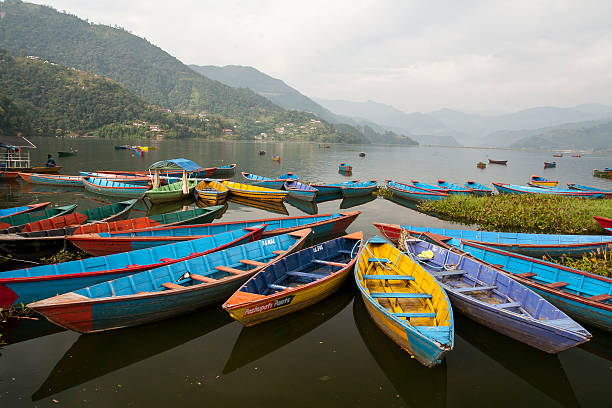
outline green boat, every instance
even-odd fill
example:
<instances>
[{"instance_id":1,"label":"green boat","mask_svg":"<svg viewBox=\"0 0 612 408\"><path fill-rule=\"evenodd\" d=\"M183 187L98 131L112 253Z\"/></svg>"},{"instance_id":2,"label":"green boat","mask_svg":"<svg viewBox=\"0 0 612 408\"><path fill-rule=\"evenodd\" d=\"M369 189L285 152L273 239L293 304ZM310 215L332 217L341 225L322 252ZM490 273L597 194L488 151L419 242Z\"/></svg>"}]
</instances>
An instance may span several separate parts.
<instances>
[{"instance_id":1,"label":"green boat","mask_svg":"<svg viewBox=\"0 0 612 408\"><path fill-rule=\"evenodd\" d=\"M0 229L8 229L8 232L18 232L25 224L50 218L66 215L72 213L77 206L76 204L71 204L73 205L60 206L48 209L43 212L28 213L24 213L8 217L3 217L0 223Z\"/></svg>"},{"instance_id":2,"label":"green boat","mask_svg":"<svg viewBox=\"0 0 612 408\"><path fill-rule=\"evenodd\" d=\"M195 179L188 179L187 182L188 188L188 192L184 193L182 188L183 186L183 181L181 181L166 185L146 191L145 195L152 204L167 202L177 201L192 194L195 187L199 181Z\"/></svg>"},{"instance_id":3,"label":"green boat","mask_svg":"<svg viewBox=\"0 0 612 408\"><path fill-rule=\"evenodd\" d=\"M58 151L58 157L67 157L76 155L78 151L74 150L76 151Z\"/></svg>"}]
</instances>

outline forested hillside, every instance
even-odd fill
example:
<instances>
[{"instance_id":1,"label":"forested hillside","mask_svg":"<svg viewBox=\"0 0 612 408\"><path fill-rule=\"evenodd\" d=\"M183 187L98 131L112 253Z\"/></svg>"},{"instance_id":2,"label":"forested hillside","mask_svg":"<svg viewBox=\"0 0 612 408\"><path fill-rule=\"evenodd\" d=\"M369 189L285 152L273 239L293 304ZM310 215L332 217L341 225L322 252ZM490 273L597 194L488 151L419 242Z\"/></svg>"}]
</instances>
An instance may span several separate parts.
<instances>
[{"instance_id":1,"label":"forested hillside","mask_svg":"<svg viewBox=\"0 0 612 408\"><path fill-rule=\"evenodd\" d=\"M29 133L31 132L31 127L29 119L24 109L10 98L5 95L0 90L0 135L6 134L9 135L13 135L18 132Z\"/></svg>"}]
</instances>

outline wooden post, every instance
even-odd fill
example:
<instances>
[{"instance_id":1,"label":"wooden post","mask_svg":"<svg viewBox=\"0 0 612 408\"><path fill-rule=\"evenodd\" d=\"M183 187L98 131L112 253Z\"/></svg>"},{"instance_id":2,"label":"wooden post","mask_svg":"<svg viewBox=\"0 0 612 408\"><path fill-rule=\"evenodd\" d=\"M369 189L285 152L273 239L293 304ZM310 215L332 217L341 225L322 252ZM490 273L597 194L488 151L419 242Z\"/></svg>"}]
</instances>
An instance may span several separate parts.
<instances>
[{"instance_id":1,"label":"wooden post","mask_svg":"<svg viewBox=\"0 0 612 408\"><path fill-rule=\"evenodd\" d=\"M160 169L156 168L155 171L154 176L153 187L154 189L159 187L160 185Z\"/></svg>"},{"instance_id":2,"label":"wooden post","mask_svg":"<svg viewBox=\"0 0 612 408\"><path fill-rule=\"evenodd\" d=\"M189 190L187 180L187 171L184 170L183 172L182 185L182 190L184 195L188 195L189 194Z\"/></svg>"}]
</instances>

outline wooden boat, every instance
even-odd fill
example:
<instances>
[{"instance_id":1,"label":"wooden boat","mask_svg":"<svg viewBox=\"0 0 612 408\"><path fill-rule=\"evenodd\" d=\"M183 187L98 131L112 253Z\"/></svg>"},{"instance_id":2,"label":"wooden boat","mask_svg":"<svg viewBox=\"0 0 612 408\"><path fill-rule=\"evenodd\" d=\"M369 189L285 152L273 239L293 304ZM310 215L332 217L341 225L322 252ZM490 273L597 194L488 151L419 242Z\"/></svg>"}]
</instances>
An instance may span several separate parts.
<instances>
[{"instance_id":1,"label":"wooden boat","mask_svg":"<svg viewBox=\"0 0 612 408\"><path fill-rule=\"evenodd\" d=\"M544 162L544 166L545 170L547 168L555 168L556 166L556 162L552 161L554 162Z\"/></svg>"},{"instance_id":2,"label":"wooden boat","mask_svg":"<svg viewBox=\"0 0 612 408\"><path fill-rule=\"evenodd\" d=\"M342 195L346 198L351 197L355 197L371 195L374 191L378 189L377 180L370 180L372 181L367 181L345 185L340 187Z\"/></svg>"},{"instance_id":3,"label":"wooden boat","mask_svg":"<svg viewBox=\"0 0 612 408\"><path fill-rule=\"evenodd\" d=\"M390 180L386 180L387 187L392 191L394 196L409 200L418 202L420 201L435 200L437 201L448 197L449 195L445 193L427 190L410 185L397 182Z\"/></svg>"},{"instance_id":4,"label":"wooden boat","mask_svg":"<svg viewBox=\"0 0 612 408\"><path fill-rule=\"evenodd\" d=\"M71 330L87 333L109 330L152 322L187 313L202 307L220 302L226 299L255 273L302 247L310 231L301 230L296 232L245 244L238 247L225 249L219 252L193 258L167 266L148 270L134 275L124 277L33 303L27 306L54 323Z\"/></svg>"},{"instance_id":5,"label":"wooden boat","mask_svg":"<svg viewBox=\"0 0 612 408\"><path fill-rule=\"evenodd\" d=\"M486 167L486 163L482 162L478 162L476 166L477 168L481 169L485 169Z\"/></svg>"},{"instance_id":6,"label":"wooden boat","mask_svg":"<svg viewBox=\"0 0 612 408\"><path fill-rule=\"evenodd\" d=\"M208 177L217 178L226 177L230 177L234 175L235 174L235 170L236 164L230 164L228 165L224 165L215 167L214 169Z\"/></svg>"},{"instance_id":7,"label":"wooden boat","mask_svg":"<svg viewBox=\"0 0 612 408\"><path fill-rule=\"evenodd\" d=\"M296 208L301 211L305 213L310 215L314 215L318 214L318 206L316 201L307 201L295 198L289 195L284 203Z\"/></svg>"},{"instance_id":8,"label":"wooden boat","mask_svg":"<svg viewBox=\"0 0 612 408\"><path fill-rule=\"evenodd\" d=\"M127 218L130 211L136 203L137 199L132 199L83 211L83 212L74 213L42 220L32 222L24 226L20 232L29 232L55 229L79 225L86 223L97 222L110 222Z\"/></svg>"},{"instance_id":9,"label":"wooden boat","mask_svg":"<svg viewBox=\"0 0 612 408\"><path fill-rule=\"evenodd\" d=\"M338 167L340 173L348 173L352 172L352 166L348 164L344 163L340 163Z\"/></svg>"},{"instance_id":10,"label":"wooden boat","mask_svg":"<svg viewBox=\"0 0 612 408\"><path fill-rule=\"evenodd\" d=\"M575 158L579 158L582 156L579 154L574 154L576 155L571 155L571 157Z\"/></svg>"},{"instance_id":11,"label":"wooden boat","mask_svg":"<svg viewBox=\"0 0 612 408\"><path fill-rule=\"evenodd\" d=\"M468 240L480 244L521 254L540 258L544 256L557 257L564 255L572 257L582 257L582 255L603 250L612 244L612 237L605 235L572 235L516 233L476 231L456 229L423 227L382 223L372 224L391 242L397 243L402 230L416 237L432 241L435 237L435 243L442 242L447 242L452 239L461 240Z\"/></svg>"},{"instance_id":12,"label":"wooden boat","mask_svg":"<svg viewBox=\"0 0 612 408\"><path fill-rule=\"evenodd\" d=\"M5 181L16 180L18 176L18 172L14 171L6 171L0 170L0 181Z\"/></svg>"},{"instance_id":13,"label":"wooden boat","mask_svg":"<svg viewBox=\"0 0 612 408\"><path fill-rule=\"evenodd\" d=\"M365 157L366 156L365 152L360 152L359 155L359 157Z\"/></svg>"},{"instance_id":14,"label":"wooden boat","mask_svg":"<svg viewBox=\"0 0 612 408\"><path fill-rule=\"evenodd\" d=\"M228 187L215 180L201 180L195 187L193 191L194 197L199 200L205 201L206 203L216 205L225 203L226 200L229 193Z\"/></svg>"},{"instance_id":15,"label":"wooden boat","mask_svg":"<svg viewBox=\"0 0 612 408\"><path fill-rule=\"evenodd\" d=\"M411 180L413 186L427 191L432 191L440 193L452 194L447 189L437 186L432 185L417 181L418 180Z\"/></svg>"},{"instance_id":16,"label":"wooden boat","mask_svg":"<svg viewBox=\"0 0 612 408\"><path fill-rule=\"evenodd\" d=\"M554 154L551 156L556 157L563 157L563 154Z\"/></svg>"},{"instance_id":17,"label":"wooden boat","mask_svg":"<svg viewBox=\"0 0 612 408\"><path fill-rule=\"evenodd\" d=\"M339 199L341 196L341 188L347 186L358 184L361 180L354 180L352 181L343 182L337 183L310 183L310 186L315 188L319 191L317 192L318 197L325 195L339 195Z\"/></svg>"},{"instance_id":18,"label":"wooden boat","mask_svg":"<svg viewBox=\"0 0 612 408\"><path fill-rule=\"evenodd\" d=\"M402 249L438 280L447 293L454 308L473 320L493 330L548 353L554 354L586 342L592 337L589 332L556 307L531 290L499 271L478 260L424 241L407 236L402 241Z\"/></svg>"},{"instance_id":19,"label":"wooden boat","mask_svg":"<svg viewBox=\"0 0 612 408\"><path fill-rule=\"evenodd\" d=\"M287 256L281 260L265 267L247 281L223 304L223 308L236 320L246 326L251 326L289 314L315 304L337 291L347 280L356 262L359 246L363 238L363 232L357 232L313 246Z\"/></svg>"},{"instance_id":20,"label":"wooden boat","mask_svg":"<svg viewBox=\"0 0 612 408\"><path fill-rule=\"evenodd\" d=\"M123 150L127 149L127 145L122 145L120 146L114 146L114 149L117 150Z\"/></svg>"},{"instance_id":21,"label":"wooden boat","mask_svg":"<svg viewBox=\"0 0 612 408\"><path fill-rule=\"evenodd\" d=\"M117 182L128 184L132 184L144 186L151 185L152 181L152 177L148 175L140 176L123 175L98 172L89 172L81 171L80 173L82 177L88 177L93 178L106 179Z\"/></svg>"},{"instance_id":22,"label":"wooden boat","mask_svg":"<svg viewBox=\"0 0 612 408\"><path fill-rule=\"evenodd\" d=\"M599 223L601 227L605 229L610 228L612 228L612 219L601 217L594 216L593 218Z\"/></svg>"},{"instance_id":23,"label":"wooden boat","mask_svg":"<svg viewBox=\"0 0 612 408\"><path fill-rule=\"evenodd\" d=\"M212 252L258 239L265 226L262 225L221 234L150 249L151 248L105 256L22 269L4 272L0 276L0 307L9 307L15 305L24 304L54 296L59 292L63 293L145 270L173 264L181 261L198 257Z\"/></svg>"},{"instance_id":24,"label":"wooden boat","mask_svg":"<svg viewBox=\"0 0 612 408\"><path fill-rule=\"evenodd\" d=\"M444 290L434 278L410 258L378 236L373 236L360 250L355 270L355 279L369 314L376 325L393 341L416 358L421 364L430 367L440 364L445 353L453 349L454 341L454 324L451 304Z\"/></svg>"},{"instance_id":25,"label":"wooden boat","mask_svg":"<svg viewBox=\"0 0 612 408\"><path fill-rule=\"evenodd\" d=\"M186 188L184 188L183 181L165 185L145 191L144 196L154 204L159 203L177 201L192 194L195 187L199 182L197 180L189 179L188 178Z\"/></svg>"},{"instance_id":26,"label":"wooden boat","mask_svg":"<svg viewBox=\"0 0 612 408\"><path fill-rule=\"evenodd\" d=\"M34 213L23 213L6 217L0 218L0 229L4 229L3 233L7 233L20 232L26 225L30 223L47 219L54 217L57 217L72 213L77 206L75 203L71 205L60 206L47 209L46 210Z\"/></svg>"},{"instance_id":27,"label":"wooden boat","mask_svg":"<svg viewBox=\"0 0 612 408\"><path fill-rule=\"evenodd\" d=\"M234 195L251 199L280 202L284 201L289 192L279 190L266 188L257 186L229 181L221 181L229 189L231 194Z\"/></svg>"},{"instance_id":28,"label":"wooden boat","mask_svg":"<svg viewBox=\"0 0 612 408\"><path fill-rule=\"evenodd\" d=\"M490 164L507 165L507 160L498 160L488 159L488 161Z\"/></svg>"},{"instance_id":29,"label":"wooden boat","mask_svg":"<svg viewBox=\"0 0 612 408\"><path fill-rule=\"evenodd\" d=\"M103 195L114 196L141 197L151 187L124 183L113 181L109 179L105 179L88 177L83 177L83 184L86 190L95 193Z\"/></svg>"},{"instance_id":30,"label":"wooden boat","mask_svg":"<svg viewBox=\"0 0 612 408\"><path fill-rule=\"evenodd\" d=\"M78 150L76 151L58 151L58 157L66 157L73 156L77 154Z\"/></svg>"},{"instance_id":31,"label":"wooden boat","mask_svg":"<svg viewBox=\"0 0 612 408\"><path fill-rule=\"evenodd\" d=\"M594 169L593 172L593 176L597 177L606 178L612 178L612 169L608 168L606 168L602 170Z\"/></svg>"},{"instance_id":32,"label":"wooden boat","mask_svg":"<svg viewBox=\"0 0 612 408\"><path fill-rule=\"evenodd\" d=\"M26 173L19 172L20 177L29 183L34 184L38 184L60 186L75 186L82 187L83 185L81 176L60 175L48 174Z\"/></svg>"},{"instance_id":33,"label":"wooden boat","mask_svg":"<svg viewBox=\"0 0 612 408\"><path fill-rule=\"evenodd\" d=\"M44 166L41 166L37 167L33 167L20 169L16 169L16 171L28 173L50 174L57 174L62 168L62 166L48 167Z\"/></svg>"},{"instance_id":34,"label":"wooden boat","mask_svg":"<svg viewBox=\"0 0 612 408\"><path fill-rule=\"evenodd\" d=\"M471 180L469 180L465 183L465 187L471 191L474 195L483 196L487 195L491 195L493 192L490 188L486 186Z\"/></svg>"},{"instance_id":35,"label":"wooden boat","mask_svg":"<svg viewBox=\"0 0 612 408\"><path fill-rule=\"evenodd\" d=\"M284 189L289 193L289 196L297 199L302 200L314 202L316 198L318 191L317 189L308 185L295 180L286 180L283 185Z\"/></svg>"},{"instance_id":36,"label":"wooden boat","mask_svg":"<svg viewBox=\"0 0 612 408\"><path fill-rule=\"evenodd\" d=\"M320 215L262 219L245 221L219 222L207 224L179 226L167 226L147 229L88 234L84 235L74 235L66 238L75 246L93 256L99 256L170 244L170 243L186 241L236 230L264 224L267 226L262 235L266 237L284 234L307 228L312 230L312 239L318 239L343 233L361 212L356 211Z\"/></svg>"},{"instance_id":37,"label":"wooden boat","mask_svg":"<svg viewBox=\"0 0 612 408\"><path fill-rule=\"evenodd\" d=\"M253 184L253 185L272 189L281 190L285 182L289 180L297 181L300 177L293 175L293 173L287 173L282 175L275 179L270 178L256 175L250 173L242 172L243 177Z\"/></svg>"},{"instance_id":38,"label":"wooden boat","mask_svg":"<svg viewBox=\"0 0 612 408\"><path fill-rule=\"evenodd\" d=\"M438 187L445 189L447 193L452 194L466 195L470 195L471 191L471 190L465 187L451 183L441 179L438 179L437 182Z\"/></svg>"},{"instance_id":39,"label":"wooden boat","mask_svg":"<svg viewBox=\"0 0 612 408\"><path fill-rule=\"evenodd\" d=\"M44 202L40 203L22 206L0 209L0 223L4 217L6 217L26 213L38 211L42 210L50 204L50 202Z\"/></svg>"},{"instance_id":40,"label":"wooden boat","mask_svg":"<svg viewBox=\"0 0 612 408\"><path fill-rule=\"evenodd\" d=\"M594 192L563 190L555 190L548 188L543 188L523 186L504 183L493 183L494 186L500 194L542 194L559 195L568 197L589 198L595 199L604 197L604 195Z\"/></svg>"},{"instance_id":41,"label":"wooden boat","mask_svg":"<svg viewBox=\"0 0 612 408\"><path fill-rule=\"evenodd\" d=\"M612 332L612 279L537 259L466 241L461 241L460 249L508 274L518 281L534 290L550 302L561 309L574 318L606 331Z\"/></svg>"},{"instance_id":42,"label":"wooden boat","mask_svg":"<svg viewBox=\"0 0 612 408\"><path fill-rule=\"evenodd\" d=\"M266 154L266 151L265 150L261 150L257 153L261 156L262 156Z\"/></svg>"},{"instance_id":43,"label":"wooden boat","mask_svg":"<svg viewBox=\"0 0 612 408\"><path fill-rule=\"evenodd\" d=\"M600 189L599 188L585 185L580 185L572 183L566 183L569 188L569 189L582 191L593 192L597 193L598 194L603 194L605 198L612 198L612 191L608 190Z\"/></svg>"},{"instance_id":44,"label":"wooden boat","mask_svg":"<svg viewBox=\"0 0 612 408\"><path fill-rule=\"evenodd\" d=\"M285 202L273 201L265 201L257 199L243 197L230 194L227 200L228 203L233 203L258 209L273 213L280 214L289 215L289 213L284 203Z\"/></svg>"},{"instance_id":45,"label":"wooden boat","mask_svg":"<svg viewBox=\"0 0 612 408\"><path fill-rule=\"evenodd\" d=\"M528 183L530 185L536 187L541 186L552 187L556 187L559 181L555 181L540 177L536 175L532 175Z\"/></svg>"}]
</instances>

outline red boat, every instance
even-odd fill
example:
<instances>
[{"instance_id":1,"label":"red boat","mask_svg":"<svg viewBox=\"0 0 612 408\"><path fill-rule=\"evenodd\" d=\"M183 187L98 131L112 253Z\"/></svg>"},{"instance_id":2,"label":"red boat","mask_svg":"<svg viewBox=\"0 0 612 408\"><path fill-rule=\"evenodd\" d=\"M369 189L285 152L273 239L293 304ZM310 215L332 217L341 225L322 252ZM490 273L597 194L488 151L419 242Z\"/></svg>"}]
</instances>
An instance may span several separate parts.
<instances>
[{"instance_id":1,"label":"red boat","mask_svg":"<svg viewBox=\"0 0 612 408\"><path fill-rule=\"evenodd\" d=\"M507 165L507 160L498 160L488 159L488 160L490 164Z\"/></svg>"},{"instance_id":2,"label":"red boat","mask_svg":"<svg viewBox=\"0 0 612 408\"><path fill-rule=\"evenodd\" d=\"M606 229L608 228L612 228L612 219L594 216L593 218L600 224L602 228ZM612 232L608 230L607 229L608 233L612 233Z\"/></svg>"},{"instance_id":3,"label":"red boat","mask_svg":"<svg viewBox=\"0 0 612 408\"><path fill-rule=\"evenodd\" d=\"M0 180L14 180L17 178L18 174L18 172L4 171L0 171Z\"/></svg>"}]
</instances>

